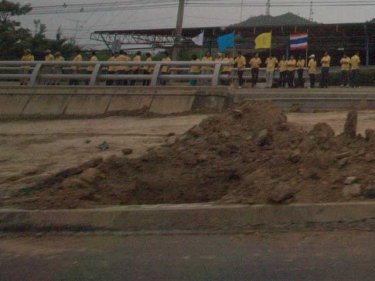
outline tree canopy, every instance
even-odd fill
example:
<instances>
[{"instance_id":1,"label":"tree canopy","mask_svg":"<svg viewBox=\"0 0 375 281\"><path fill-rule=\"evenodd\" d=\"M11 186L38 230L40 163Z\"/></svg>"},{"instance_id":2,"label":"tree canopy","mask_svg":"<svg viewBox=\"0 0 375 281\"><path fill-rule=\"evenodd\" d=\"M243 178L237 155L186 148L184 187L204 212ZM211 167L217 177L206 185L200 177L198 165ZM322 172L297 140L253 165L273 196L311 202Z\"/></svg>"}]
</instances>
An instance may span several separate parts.
<instances>
[{"instance_id":1,"label":"tree canopy","mask_svg":"<svg viewBox=\"0 0 375 281\"><path fill-rule=\"evenodd\" d=\"M21 57L25 49L30 49L36 57L38 59L42 59L45 50L50 49L54 52L58 51L62 52L64 56L68 58L73 55L74 49L76 48L73 42L70 42L66 39L62 38L61 34L61 30L56 32L56 39L50 39L45 37L46 27L43 23L39 25L39 30L36 30L35 34L32 34L30 30L21 26L20 22L16 21L14 17L24 15L32 10L31 5L23 5L5 0L0 0L0 60L18 59Z\"/></svg>"}]
</instances>

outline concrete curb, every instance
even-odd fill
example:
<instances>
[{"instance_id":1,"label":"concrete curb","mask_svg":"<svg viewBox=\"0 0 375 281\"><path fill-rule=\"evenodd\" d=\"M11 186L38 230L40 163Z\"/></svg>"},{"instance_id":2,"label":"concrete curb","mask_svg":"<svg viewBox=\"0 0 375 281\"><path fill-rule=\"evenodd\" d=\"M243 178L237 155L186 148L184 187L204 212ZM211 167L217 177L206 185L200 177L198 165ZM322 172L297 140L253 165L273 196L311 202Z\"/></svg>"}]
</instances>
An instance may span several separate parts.
<instances>
[{"instance_id":1,"label":"concrete curb","mask_svg":"<svg viewBox=\"0 0 375 281\"><path fill-rule=\"evenodd\" d=\"M135 232L230 232L249 231L261 228L281 228L292 225L304 226L312 224L353 223L359 222L374 221L375 217L375 202L351 202L347 203L302 204L284 205L231 205L197 204L138 206L127 206L90 209L62 210L34 210L0 209L0 230L5 231L110 231Z\"/></svg>"}]
</instances>

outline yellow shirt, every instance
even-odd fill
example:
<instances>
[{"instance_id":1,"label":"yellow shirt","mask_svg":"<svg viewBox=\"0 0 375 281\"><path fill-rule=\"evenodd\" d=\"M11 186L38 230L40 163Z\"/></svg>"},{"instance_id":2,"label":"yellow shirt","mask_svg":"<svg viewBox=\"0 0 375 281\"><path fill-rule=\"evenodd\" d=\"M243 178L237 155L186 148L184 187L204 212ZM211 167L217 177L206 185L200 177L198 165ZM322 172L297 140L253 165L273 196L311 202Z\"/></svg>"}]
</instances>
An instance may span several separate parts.
<instances>
[{"instance_id":1,"label":"yellow shirt","mask_svg":"<svg viewBox=\"0 0 375 281\"><path fill-rule=\"evenodd\" d=\"M325 56L321 59L321 63L322 67L330 67L330 64L331 58L328 54L327 56Z\"/></svg>"},{"instance_id":2,"label":"yellow shirt","mask_svg":"<svg viewBox=\"0 0 375 281\"><path fill-rule=\"evenodd\" d=\"M270 72L274 71L276 66L278 62L276 58L274 57L270 58L267 58L266 61L266 71Z\"/></svg>"},{"instance_id":3,"label":"yellow shirt","mask_svg":"<svg viewBox=\"0 0 375 281\"><path fill-rule=\"evenodd\" d=\"M240 57L237 56L234 61L237 66L238 69L241 70L244 68L245 68L246 64L246 59L245 57L241 55Z\"/></svg>"},{"instance_id":4,"label":"yellow shirt","mask_svg":"<svg viewBox=\"0 0 375 281\"><path fill-rule=\"evenodd\" d=\"M21 61L34 61L34 56L30 54L22 56ZM32 67L30 66L23 66L22 68L26 70L30 69Z\"/></svg>"},{"instance_id":5,"label":"yellow shirt","mask_svg":"<svg viewBox=\"0 0 375 281\"><path fill-rule=\"evenodd\" d=\"M34 61L34 56L30 54L22 56L21 61Z\"/></svg>"},{"instance_id":6,"label":"yellow shirt","mask_svg":"<svg viewBox=\"0 0 375 281\"><path fill-rule=\"evenodd\" d=\"M200 73L200 66L196 65L190 67L190 72L193 73ZM198 62L201 60L197 59L196 60L192 60L192 62Z\"/></svg>"},{"instance_id":7,"label":"yellow shirt","mask_svg":"<svg viewBox=\"0 0 375 281\"><path fill-rule=\"evenodd\" d=\"M348 56L347 58L342 58L340 61L341 66L341 70L348 71L350 70L350 66L351 60Z\"/></svg>"},{"instance_id":8,"label":"yellow shirt","mask_svg":"<svg viewBox=\"0 0 375 281\"><path fill-rule=\"evenodd\" d=\"M65 58L62 56L56 56L55 59L55 61L65 61Z\"/></svg>"},{"instance_id":9,"label":"yellow shirt","mask_svg":"<svg viewBox=\"0 0 375 281\"><path fill-rule=\"evenodd\" d=\"M87 68L87 69L89 72L93 72L94 71L94 67L96 66L93 65L89 65ZM90 61L93 62L98 61L98 60L97 56L93 55L95 56L91 56Z\"/></svg>"},{"instance_id":10,"label":"yellow shirt","mask_svg":"<svg viewBox=\"0 0 375 281\"><path fill-rule=\"evenodd\" d=\"M361 62L359 57L358 55L354 55L351 59L351 66L352 70L356 70L359 69L360 62Z\"/></svg>"},{"instance_id":11,"label":"yellow shirt","mask_svg":"<svg viewBox=\"0 0 375 281\"><path fill-rule=\"evenodd\" d=\"M148 66L144 66L144 70L150 73L153 71L153 66L151 65L146 65ZM152 62L152 58L151 57L147 57L149 58L146 58L146 62Z\"/></svg>"},{"instance_id":12,"label":"yellow shirt","mask_svg":"<svg viewBox=\"0 0 375 281\"><path fill-rule=\"evenodd\" d=\"M305 66L305 60L303 59L299 59L297 62L297 66L299 69L303 69Z\"/></svg>"},{"instance_id":13,"label":"yellow shirt","mask_svg":"<svg viewBox=\"0 0 375 281\"><path fill-rule=\"evenodd\" d=\"M125 55L122 55L124 54L118 56L114 59L117 61L130 61L130 60L129 56ZM129 67L125 65L118 65L120 66L116 66L116 70L119 71L128 71L129 69Z\"/></svg>"},{"instance_id":14,"label":"yellow shirt","mask_svg":"<svg viewBox=\"0 0 375 281\"><path fill-rule=\"evenodd\" d=\"M117 67L114 65L109 65L108 67L108 71L111 72L116 72ZM113 56L112 56L107 60L110 61L116 61L117 59L117 57Z\"/></svg>"},{"instance_id":15,"label":"yellow shirt","mask_svg":"<svg viewBox=\"0 0 375 281\"><path fill-rule=\"evenodd\" d=\"M250 67L253 68L259 68L262 62L260 58L252 58L250 61Z\"/></svg>"},{"instance_id":16,"label":"yellow shirt","mask_svg":"<svg viewBox=\"0 0 375 281\"><path fill-rule=\"evenodd\" d=\"M83 55L80 54L76 55L73 59L73 61L78 62L82 61L82 56ZM73 70L79 71L80 70L80 66L73 66L73 68L72 66Z\"/></svg>"},{"instance_id":17,"label":"yellow shirt","mask_svg":"<svg viewBox=\"0 0 375 281\"><path fill-rule=\"evenodd\" d=\"M45 61L54 61L55 59L55 57L51 54L45 56Z\"/></svg>"},{"instance_id":18,"label":"yellow shirt","mask_svg":"<svg viewBox=\"0 0 375 281\"><path fill-rule=\"evenodd\" d=\"M309 63L308 64L308 73L311 74L316 74L317 70L317 61L314 59L310 59Z\"/></svg>"},{"instance_id":19,"label":"yellow shirt","mask_svg":"<svg viewBox=\"0 0 375 281\"><path fill-rule=\"evenodd\" d=\"M287 62L287 70L290 71L294 71L296 67L296 65L297 63L295 59L289 59Z\"/></svg>"},{"instance_id":20,"label":"yellow shirt","mask_svg":"<svg viewBox=\"0 0 375 281\"><path fill-rule=\"evenodd\" d=\"M287 71L287 61L285 60L281 60L278 65L280 72L284 72Z\"/></svg>"},{"instance_id":21,"label":"yellow shirt","mask_svg":"<svg viewBox=\"0 0 375 281\"><path fill-rule=\"evenodd\" d=\"M136 55L133 59L133 62L141 62L141 57L140 55ZM138 65L132 67L133 71L136 71L140 69L140 66L136 66Z\"/></svg>"},{"instance_id":22,"label":"yellow shirt","mask_svg":"<svg viewBox=\"0 0 375 281\"><path fill-rule=\"evenodd\" d=\"M212 59L214 58L205 56L200 60L203 62L211 62L214 60ZM202 70L212 70L212 66L202 66Z\"/></svg>"},{"instance_id":23,"label":"yellow shirt","mask_svg":"<svg viewBox=\"0 0 375 281\"><path fill-rule=\"evenodd\" d=\"M223 58L222 62L226 63L230 63L228 65L224 65L222 69L223 72L230 72L232 71L232 67L234 63L234 59L232 58Z\"/></svg>"},{"instance_id":24,"label":"yellow shirt","mask_svg":"<svg viewBox=\"0 0 375 281\"><path fill-rule=\"evenodd\" d=\"M169 66L165 66L165 65L161 67L161 73L168 73L169 69ZM166 57L161 60L163 61L171 61L170 57Z\"/></svg>"}]
</instances>

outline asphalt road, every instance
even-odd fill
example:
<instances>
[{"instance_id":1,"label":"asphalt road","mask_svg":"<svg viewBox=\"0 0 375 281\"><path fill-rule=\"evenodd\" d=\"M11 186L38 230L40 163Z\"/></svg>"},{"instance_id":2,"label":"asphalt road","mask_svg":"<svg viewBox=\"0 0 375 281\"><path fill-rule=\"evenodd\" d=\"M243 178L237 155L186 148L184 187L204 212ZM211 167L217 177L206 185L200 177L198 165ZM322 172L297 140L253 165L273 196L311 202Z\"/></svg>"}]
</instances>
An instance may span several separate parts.
<instances>
[{"instance_id":1,"label":"asphalt road","mask_svg":"<svg viewBox=\"0 0 375 281\"><path fill-rule=\"evenodd\" d=\"M0 281L8 281L91 280L111 280L184 281L216 280L229 281L265 280L270 281L313 280L358 280L362 281L375 280L375 232L335 231L330 232L288 233L241 235L176 235L130 236L94 234L84 235L69 235L13 236L9 234L0 237Z\"/></svg>"}]
</instances>

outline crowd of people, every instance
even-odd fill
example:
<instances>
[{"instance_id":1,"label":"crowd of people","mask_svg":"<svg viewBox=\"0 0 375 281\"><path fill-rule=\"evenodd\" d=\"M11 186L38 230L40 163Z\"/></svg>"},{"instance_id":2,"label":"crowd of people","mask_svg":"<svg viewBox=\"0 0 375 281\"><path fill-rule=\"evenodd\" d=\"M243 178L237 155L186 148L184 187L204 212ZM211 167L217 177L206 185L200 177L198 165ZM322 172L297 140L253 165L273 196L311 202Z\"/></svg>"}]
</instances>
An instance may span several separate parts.
<instances>
[{"instance_id":1,"label":"crowd of people","mask_svg":"<svg viewBox=\"0 0 375 281\"><path fill-rule=\"evenodd\" d=\"M218 53L214 59L209 51L200 59L195 55L193 55L191 61L196 62L222 62L221 75L227 75L226 79L222 79L221 84L228 85L234 82L233 70L236 70L238 83L238 87L242 88L245 82L243 75L245 70L250 69L251 73L251 86L256 88L259 78L259 70L263 65L265 68L266 88L279 87L297 88L305 86L304 74L306 70L309 78L311 88L316 87L316 78L318 67L321 69L320 82L320 88L328 88L329 72L331 65L331 57L326 51L318 63L314 54L310 55L307 62L301 55L296 58L292 55L288 58L282 56L279 60L275 56L269 55L264 62L256 52L249 60L239 51L233 59L228 53ZM350 57L344 54L340 61L341 69L341 87L359 87L358 79L361 60L358 51L352 56ZM124 75L129 74L152 74L154 65L109 65L107 67L107 73ZM132 57L122 50L113 54L109 57L108 62L139 62L144 61L149 62L153 61L151 54L147 52L143 58L142 53L138 51ZM214 70L214 66L210 65L191 65L189 71L190 75L207 74L212 74ZM44 61L64 61L65 59L59 51L54 54L49 50L45 50ZM80 74L84 73L89 74L94 71L94 64L86 67L77 65L71 67L73 74ZM116 80L108 79L105 85L135 85L137 80ZM62 73L62 66L44 68L45 73ZM34 61L34 57L30 50L26 50L24 55L21 60L24 61ZM78 49L71 61L77 62L84 61L81 53ZM90 54L88 61L93 62L99 61L95 51ZM170 67L164 64L160 70L161 74L166 74L170 72ZM164 51L162 61L172 61L168 53ZM80 80L74 79L69 80L69 85L78 85ZM192 79L188 82L192 86L198 85L198 80ZM146 86L150 84L150 79L142 81L142 85ZM159 83L162 85L167 85L166 79L160 79ZM279 71L279 79L275 82L275 73ZM25 66L23 71L30 72L30 66Z\"/></svg>"}]
</instances>

